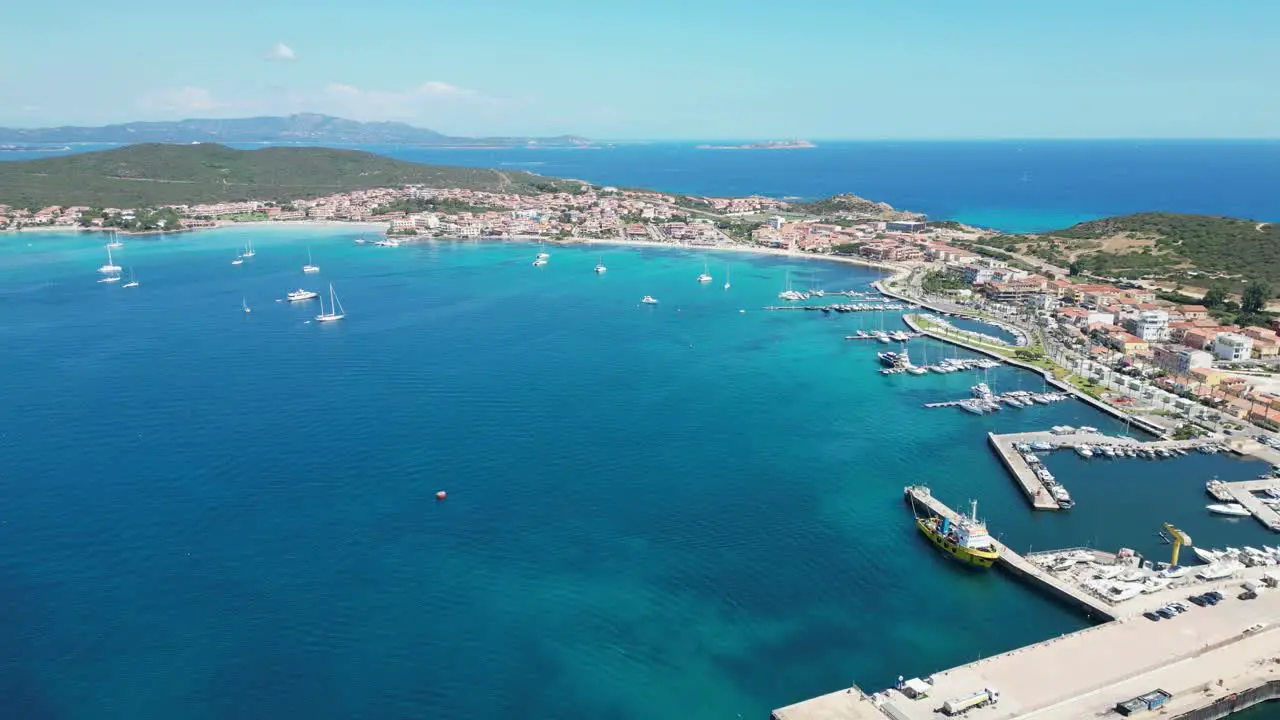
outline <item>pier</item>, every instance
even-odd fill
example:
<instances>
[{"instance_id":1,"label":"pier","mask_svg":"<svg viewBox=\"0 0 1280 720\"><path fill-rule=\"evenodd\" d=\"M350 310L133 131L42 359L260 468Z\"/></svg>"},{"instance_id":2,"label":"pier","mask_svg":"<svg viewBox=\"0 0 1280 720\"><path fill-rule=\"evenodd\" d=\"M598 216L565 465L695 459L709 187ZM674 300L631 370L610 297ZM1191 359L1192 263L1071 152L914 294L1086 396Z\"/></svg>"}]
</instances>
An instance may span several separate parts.
<instances>
[{"instance_id":1,"label":"pier","mask_svg":"<svg viewBox=\"0 0 1280 720\"><path fill-rule=\"evenodd\" d=\"M1175 720L1210 720L1277 696L1274 667L1280 646L1280 591L1261 591L1250 601L1235 597L1240 579L1210 583L1186 582L1126 601L1124 610L1089 595L1000 544L1000 568L1097 612L1096 616L1113 621L901 683L897 687L869 694L854 686L774 710L772 720L937 720L943 703L989 689L999 691L998 701L965 713L965 717L980 720L1073 720L1114 715L1116 705L1159 689L1170 695L1161 708L1138 717L1166 717ZM1188 611L1153 623L1141 613L1216 588L1226 596L1217 606L1198 607L1187 602ZM926 488L905 488L908 500L939 515L955 518L959 515L932 496ZM1249 568L1242 573L1260 577L1265 568Z\"/></svg>"},{"instance_id":2,"label":"pier","mask_svg":"<svg viewBox=\"0 0 1280 720\"><path fill-rule=\"evenodd\" d=\"M1007 436L1000 436L988 431L988 439L996 454L1011 474L1035 509L1058 511L1060 506L1042 480L1034 472L1021 453L1014 448L1015 441L1010 441Z\"/></svg>"},{"instance_id":3,"label":"pier","mask_svg":"<svg viewBox=\"0 0 1280 720\"><path fill-rule=\"evenodd\" d=\"M1280 486L1280 479L1273 478L1235 482L1228 482L1223 484L1236 502L1243 506L1265 527L1276 532L1280 532L1280 514L1273 507L1262 502L1254 493L1266 489Z\"/></svg>"},{"instance_id":4,"label":"pier","mask_svg":"<svg viewBox=\"0 0 1280 720\"><path fill-rule=\"evenodd\" d=\"M1087 616L1102 620L1115 619L1114 608L1103 600L1061 581L1017 553L993 537L992 540L999 554L997 565L1017 577L1030 580L1049 594L1083 611ZM929 489L921 486L912 486L904 489L905 498L916 508L925 508L930 514L945 518L954 523L960 522L962 516L933 496Z\"/></svg>"}]
</instances>

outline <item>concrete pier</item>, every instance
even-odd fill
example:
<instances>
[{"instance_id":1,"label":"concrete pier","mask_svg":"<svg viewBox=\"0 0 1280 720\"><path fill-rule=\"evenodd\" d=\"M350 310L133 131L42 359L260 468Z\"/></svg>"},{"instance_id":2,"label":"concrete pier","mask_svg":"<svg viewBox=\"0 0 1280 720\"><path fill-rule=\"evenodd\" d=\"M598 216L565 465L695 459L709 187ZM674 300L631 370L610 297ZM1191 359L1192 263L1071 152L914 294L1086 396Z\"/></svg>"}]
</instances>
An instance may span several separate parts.
<instances>
[{"instance_id":1,"label":"concrete pier","mask_svg":"<svg viewBox=\"0 0 1280 720\"><path fill-rule=\"evenodd\" d=\"M1220 717L1220 708L1238 709L1274 696L1276 662L1280 662L1280 591L1262 591L1252 600L1237 599L1233 581L1183 585L1129 600L1123 613L1080 591L1000 544L1000 566L1057 594L1097 607L1103 617L1117 620L923 677L928 691L911 697L895 688L868 695L855 686L772 711L773 720L936 720L943 702L989 688L999 691L999 702L967 712L964 717L980 720L1072 720L1113 715L1115 704L1161 688L1173 696L1155 716L1194 719ZM1218 589L1227 597L1216 606L1199 607L1187 602L1188 612L1155 623L1141 617L1141 613L1212 589ZM904 494L915 506L953 519L959 516L924 488L904 488ZM1268 568L1250 568L1244 573L1253 579Z\"/></svg>"},{"instance_id":2,"label":"concrete pier","mask_svg":"<svg viewBox=\"0 0 1280 720\"><path fill-rule=\"evenodd\" d=\"M989 432L988 436L989 442L996 454L1014 478L1016 482L1035 509L1056 511L1061 508L1041 479L1034 473L1022 454L1013 448L1014 442L1007 439L1008 436L999 436Z\"/></svg>"},{"instance_id":3,"label":"concrete pier","mask_svg":"<svg viewBox=\"0 0 1280 720\"><path fill-rule=\"evenodd\" d=\"M1280 479L1271 478L1237 482L1229 482L1224 484L1235 500L1251 512L1254 518L1272 531L1280 532L1280 514L1272 507L1262 502L1253 492L1280 486Z\"/></svg>"}]
</instances>

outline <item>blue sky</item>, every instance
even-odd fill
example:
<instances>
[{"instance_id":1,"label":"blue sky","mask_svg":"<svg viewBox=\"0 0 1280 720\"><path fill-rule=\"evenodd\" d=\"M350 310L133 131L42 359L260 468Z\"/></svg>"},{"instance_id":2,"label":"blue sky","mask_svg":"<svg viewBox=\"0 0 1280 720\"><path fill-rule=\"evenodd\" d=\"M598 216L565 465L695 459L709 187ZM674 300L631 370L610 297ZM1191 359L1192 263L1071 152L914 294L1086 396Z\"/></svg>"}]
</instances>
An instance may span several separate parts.
<instances>
[{"instance_id":1,"label":"blue sky","mask_svg":"<svg viewBox=\"0 0 1280 720\"><path fill-rule=\"evenodd\" d=\"M801 0L497 1L375 0L363 4L283 0L227 0L213 5L140 0L110 7L87 0L62 0L55 17L43 3L11 3L5 13L6 36L0 52L0 125L27 126L321 112L364 120L400 120L454 134L580 134L598 138L781 138L848 139L1276 137L1280 134L1280 55L1274 49L1280 2L1151 0L1048 2L1037 0Z\"/></svg>"}]
</instances>

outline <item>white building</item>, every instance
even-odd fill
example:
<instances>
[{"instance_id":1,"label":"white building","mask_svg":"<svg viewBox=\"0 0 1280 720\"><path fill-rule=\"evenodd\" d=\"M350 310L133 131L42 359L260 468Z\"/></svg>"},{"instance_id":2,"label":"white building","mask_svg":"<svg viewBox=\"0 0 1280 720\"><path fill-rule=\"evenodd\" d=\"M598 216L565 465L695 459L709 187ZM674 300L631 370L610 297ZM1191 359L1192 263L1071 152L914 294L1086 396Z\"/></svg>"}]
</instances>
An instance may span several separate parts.
<instances>
[{"instance_id":1,"label":"white building","mask_svg":"<svg viewBox=\"0 0 1280 720\"><path fill-rule=\"evenodd\" d=\"M1179 375L1188 375L1191 369L1212 367L1214 356L1210 353L1180 346L1156 346L1152 348L1154 361L1156 365L1172 373Z\"/></svg>"},{"instance_id":2,"label":"white building","mask_svg":"<svg viewBox=\"0 0 1280 720\"><path fill-rule=\"evenodd\" d=\"M1213 353L1218 359L1226 361L1237 361L1249 359L1253 348L1253 339L1249 337L1235 333L1219 333L1215 339L1213 346Z\"/></svg>"},{"instance_id":3,"label":"white building","mask_svg":"<svg viewBox=\"0 0 1280 720\"><path fill-rule=\"evenodd\" d=\"M785 218L781 216L772 216L769 220L769 225L772 229L776 230L780 230L786 222Z\"/></svg>"},{"instance_id":4,"label":"white building","mask_svg":"<svg viewBox=\"0 0 1280 720\"><path fill-rule=\"evenodd\" d=\"M1159 342L1167 340L1169 335L1168 313L1162 310L1146 310L1139 313L1138 317L1129 323L1131 329L1134 335L1147 342Z\"/></svg>"}]
</instances>

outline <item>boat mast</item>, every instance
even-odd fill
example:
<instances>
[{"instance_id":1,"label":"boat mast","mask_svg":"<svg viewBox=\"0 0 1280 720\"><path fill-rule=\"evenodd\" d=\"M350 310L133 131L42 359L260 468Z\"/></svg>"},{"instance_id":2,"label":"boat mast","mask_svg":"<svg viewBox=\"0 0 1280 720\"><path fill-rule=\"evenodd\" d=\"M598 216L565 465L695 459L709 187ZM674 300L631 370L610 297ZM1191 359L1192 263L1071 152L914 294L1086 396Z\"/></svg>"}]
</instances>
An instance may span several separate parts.
<instances>
[{"instance_id":1,"label":"boat mast","mask_svg":"<svg viewBox=\"0 0 1280 720\"><path fill-rule=\"evenodd\" d=\"M977 503L976 499L971 500L971 518L974 523L978 522L977 521L977 517L976 510Z\"/></svg>"}]
</instances>

